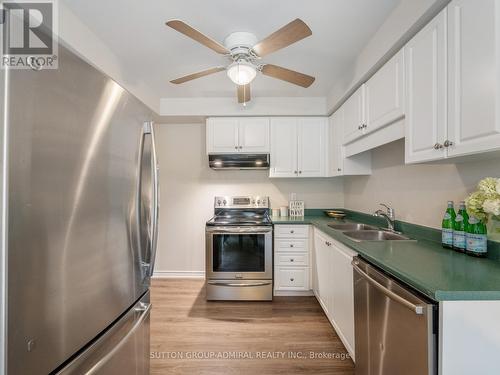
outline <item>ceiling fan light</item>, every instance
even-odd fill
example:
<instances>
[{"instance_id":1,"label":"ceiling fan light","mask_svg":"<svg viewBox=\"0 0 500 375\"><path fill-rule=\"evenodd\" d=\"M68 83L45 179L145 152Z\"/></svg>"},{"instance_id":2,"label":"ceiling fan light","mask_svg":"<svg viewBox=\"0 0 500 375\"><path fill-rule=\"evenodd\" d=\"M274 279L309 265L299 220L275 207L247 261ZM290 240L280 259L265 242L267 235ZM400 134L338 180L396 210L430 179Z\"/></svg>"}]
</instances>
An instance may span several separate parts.
<instances>
[{"instance_id":1,"label":"ceiling fan light","mask_svg":"<svg viewBox=\"0 0 500 375\"><path fill-rule=\"evenodd\" d=\"M256 76L256 71L255 67L250 64L242 62L234 62L227 70L227 75L235 84L240 85L245 85L251 82Z\"/></svg>"}]
</instances>

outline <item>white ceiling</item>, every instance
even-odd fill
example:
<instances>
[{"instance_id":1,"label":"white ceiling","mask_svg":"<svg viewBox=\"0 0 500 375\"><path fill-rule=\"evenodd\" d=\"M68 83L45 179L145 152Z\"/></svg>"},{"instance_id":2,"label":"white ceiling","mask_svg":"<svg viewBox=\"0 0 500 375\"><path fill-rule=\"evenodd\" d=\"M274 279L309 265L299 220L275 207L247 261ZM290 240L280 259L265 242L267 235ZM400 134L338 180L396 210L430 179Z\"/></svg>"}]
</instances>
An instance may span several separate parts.
<instances>
[{"instance_id":1,"label":"white ceiling","mask_svg":"<svg viewBox=\"0 0 500 375\"><path fill-rule=\"evenodd\" d=\"M400 0L259 0L247 1L225 0L152 0L147 1L117 0L86 1L78 0L63 0L67 5L110 49L118 58L129 81L141 83L148 86L156 98L205 97L222 97L235 96L235 86L223 72L179 85L170 84L169 80L194 72L227 63L225 58L164 25L168 19L181 19L212 38L222 42L227 35L235 31L251 31L260 40L297 17L307 23L313 32L312 36L263 58L263 63L271 63L315 76L317 81L307 89L261 75L252 82L252 96L271 97L311 97L326 96L335 83L348 69L362 49Z\"/></svg>"}]
</instances>

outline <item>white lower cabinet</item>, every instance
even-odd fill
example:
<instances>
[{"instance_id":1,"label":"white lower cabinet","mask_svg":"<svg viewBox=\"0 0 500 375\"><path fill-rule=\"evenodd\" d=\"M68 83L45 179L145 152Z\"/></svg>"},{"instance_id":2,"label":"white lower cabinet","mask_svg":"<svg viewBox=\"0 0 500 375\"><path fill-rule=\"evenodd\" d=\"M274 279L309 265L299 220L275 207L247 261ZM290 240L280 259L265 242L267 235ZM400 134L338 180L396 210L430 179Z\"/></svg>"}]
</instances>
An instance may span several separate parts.
<instances>
[{"instance_id":1,"label":"white lower cabinet","mask_svg":"<svg viewBox=\"0 0 500 375\"><path fill-rule=\"evenodd\" d=\"M301 295L310 293L310 258L309 233L310 229L309 225L274 225L274 295Z\"/></svg>"},{"instance_id":2,"label":"white lower cabinet","mask_svg":"<svg viewBox=\"0 0 500 375\"><path fill-rule=\"evenodd\" d=\"M354 360L355 355L354 350L354 304L353 281L353 269L351 263L353 257L357 255L355 252L331 238L316 228L314 230L314 241L312 261L313 286L313 290L325 313L348 351Z\"/></svg>"}]
</instances>

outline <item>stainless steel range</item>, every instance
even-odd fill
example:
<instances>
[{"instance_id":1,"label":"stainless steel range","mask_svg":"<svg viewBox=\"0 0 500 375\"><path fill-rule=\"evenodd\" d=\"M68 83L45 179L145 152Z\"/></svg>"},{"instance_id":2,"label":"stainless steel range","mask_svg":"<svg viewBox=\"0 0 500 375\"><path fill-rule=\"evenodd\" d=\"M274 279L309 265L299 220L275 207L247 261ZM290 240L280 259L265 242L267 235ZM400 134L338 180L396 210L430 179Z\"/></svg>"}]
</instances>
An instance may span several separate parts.
<instances>
[{"instance_id":1,"label":"stainless steel range","mask_svg":"<svg viewBox=\"0 0 500 375\"><path fill-rule=\"evenodd\" d=\"M216 197L214 207L215 216L206 223L206 280L207 300L272 300L272 269L272 223L269 216L269 197L239 196L237 197Z\"/></svg>"}]
</instances>

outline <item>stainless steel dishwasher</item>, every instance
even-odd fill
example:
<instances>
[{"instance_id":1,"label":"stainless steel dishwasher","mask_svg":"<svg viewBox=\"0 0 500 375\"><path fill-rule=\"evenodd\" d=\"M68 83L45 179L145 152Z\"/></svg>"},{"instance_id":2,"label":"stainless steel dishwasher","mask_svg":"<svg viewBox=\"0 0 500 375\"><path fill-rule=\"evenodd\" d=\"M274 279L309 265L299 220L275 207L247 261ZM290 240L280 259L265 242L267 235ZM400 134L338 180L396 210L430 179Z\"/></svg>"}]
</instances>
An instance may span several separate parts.
<instances>
[{"instance_id":1,"label":"stainless steel dishwasher","mask_svg":"<svg viewBox=\"0 0 500 375\"><path fill-rule=\"evenodd\" d=\"M352 262L354 273L353 279L354 285L355 335L356 375L412 375L437 374L436 350L437 344L437 331L436 326L437 306L430 301L417 295L378 269L356 256Z\"/></svg>"}]
</instances>

